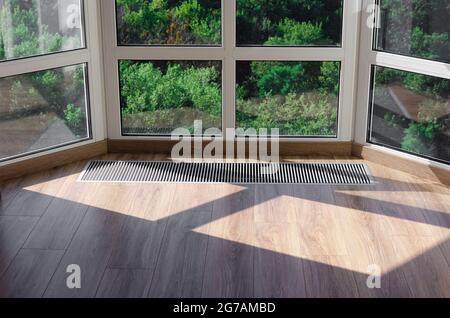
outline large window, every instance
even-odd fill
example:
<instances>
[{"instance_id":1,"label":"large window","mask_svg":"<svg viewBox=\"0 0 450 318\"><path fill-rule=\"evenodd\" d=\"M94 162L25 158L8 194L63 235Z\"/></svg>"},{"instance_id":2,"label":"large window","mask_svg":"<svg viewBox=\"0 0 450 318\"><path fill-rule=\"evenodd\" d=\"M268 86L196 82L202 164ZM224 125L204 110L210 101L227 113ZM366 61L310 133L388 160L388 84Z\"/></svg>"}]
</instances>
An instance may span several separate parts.
<instances>
[{"instance_id":1,"label":"large window","mask_svg":"<svg viewBox=\"0 0 450 318\"><path fill-rule=\"evenodd\" d=\"M301 0L279 1L257 0L237 0L237 42L238 46L251 45L280 46L338 46L341 44L342 31L342 20L343 0L337 0L307 1Z\"/></svg>"},{"instance_id":2,"label":"large window","mask_svg":"<svg viewBox=\"0 0 450 318\"><path fill-rule=\"evenodd\" d=\"M423 156L435 158L450 163L450 80L377 66L373 70L374 85L373 85L370 130L370 142L392 147Z\"/></svg>"},{"instance_id":3,"label":"large window","mask_svg":"<svg viewBox=\"0 0 450 318\"><path fill-rule=\"evenodd\" d=\"M50 0L0 0L0 60L8 60L38 55L79 49L85 47L82 25L82 3L78 0L68 0L64 1Z\"/></svg>"},{"instance_id":4,"label":"large window","mask_svg":"<svg viewBox=\"0 0 450 318\"><path fill-rule=\"evenodd\" d=\"M119 45L221 45L221 0L194 0L184 1L180 0L170 1L140 0L116 0L118 36Z\"/></svg>"},{"instance_id":5,"label":"large window","mask_svg":"<svg viewBox=\"0 0 450 318\"><path fill-rule=\"evenodd\" d=\"M117 69L107 68L107 89L114 93L118 89L120 94L108 94L110 138L137 137L169 137L172 131L178 128L186 128L193 132L194 121L202 120L204 134L208 128L220 128L225 135L228 128L259 129L279 128L280 135L287 138L329 138L350 139L351 129L340 128L339 113L343 109L346 114L351 108L356 46L353 32L344 44L343 39L344 21L350 25L357 20L351 13L344 19L345 5L352 11L358 6L355 2L339 0L318 0L314 1L294 0L283 1L263 0L178 0L168 1L106 0L105 5L105 16L116 16L115 20L106 20L106 65L120 65ZM341 89L342 76L347 77L348 89ZM348 56L348 63L342 63Z\"/></svg>"},{"instance_id":6,"label":"large window","mask_svg":"<svg viewBox=\"0 0 450 318\"><path fill-rule=\"evenodd\" d=\"M361 143L367 143L392 149L448 164L450 160L450 45L449 37L450 0L364 0L366 15L362 21L367 22L367 26L362 24L359 90L358 104L362 106L369 104L368 108L361 107L357 115L356 128L356 140Z\"/></svg>"},{"instance_id":7,"label":"large window","mask_svg":"<svg viewBox=\"0 0 450 318\"><path fill-rule=\"evenodd\" d=\"M339 62L314 62L258 61L249 62L240 60L237 64L237 85L236 89L237 105L237 126L245 129L276 128L280 129L279 133L283 136L320 136L335 137L337 133L337 115L338 111L340 67Z\"/></svg>"},{"instance_id":8,"label":"large window","mask_svg":"<svg viewBox=\"0 0 450 318\"><path fill-rule=\"evenodd\" d=\"M444 62L450 62L450 29L449 25L450 5L450 0L429 0L425 1L397 0L378 0L380 20L378 22L378 27L375 34L374 49L386 52L429 59L446 61Z\"/></svg>"},{"instance_id":9,"label":"large window","mask_svg":"<svg viewBox=\"0 0 450 318\"><path fill-rule=\"evenodd\" d=\"M221 62L197 61L120 61L120 83L122 124L123 134L128 135L170 135L172 131L178 128L188 129L194 135L194 121L202 120L203 131L209 128L221 128L222 107L221 76Z\"/></svg>"},{"instance_id":10,"label":"large window","mask_svg":"<svg viewBox=\"0 0 450 318\"><path fill-rule=\"evenodd\" d=\"M99 42L94 24L90 32L85 31L85 12L91 22L97 19L97 3L93 1L85 2L78 0L0 0L0 161L6 161L40 152L53 152L62 147L66 149L79 144L91 143L102 137L92 127L91 105L101 110L101 78L100 57L98 48L88 48L88 44ZM88 93L95 91L93 96Z\"/></svg>"},{"instance_id":11,"label":"large window","mask_svg":"<svg viewBox=\"0 0 450 318\"><path fill-rule=\"evenodd\" d=\"M0 133L0 160L6 158L37 151L54 146L70 143L89 138L88 111L85 84L85 65L77 65L9 77L0 79Z\"/></svg>"}]
</instances>

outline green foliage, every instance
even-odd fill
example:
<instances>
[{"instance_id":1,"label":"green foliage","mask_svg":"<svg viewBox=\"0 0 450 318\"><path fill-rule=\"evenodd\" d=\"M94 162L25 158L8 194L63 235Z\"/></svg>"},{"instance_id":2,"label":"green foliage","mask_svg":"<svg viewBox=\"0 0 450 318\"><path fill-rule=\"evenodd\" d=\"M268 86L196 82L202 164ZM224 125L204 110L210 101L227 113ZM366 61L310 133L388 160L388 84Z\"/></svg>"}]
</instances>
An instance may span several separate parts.
<instances>
[{"instance_id":1,"label":"green foliage","mask_svg":"<svg viewBox=\"0 0 450 318\"><path fill-rule=\"evenodd\" d=\"M121 86L121 94L123 103L123 107L122 111L126 114L155 111L162 109L170 109L186 107L191 107L208 113L214 115L220 115L221 111L221 91L217 79L219 75L216 67L197 67L193 66L183 67L178 63L167 64L167 68L164 73L161 68L157 67L151 62L137 63L126 61L120 62Z\"/></svg>"},{"instance_id":2,"label":"green foliage","mask_svg":"<svg viewBox=\"0 0 450 318\"><path fill-rule=\"evenodd\" d=\"M431 59L450 60L450 49L448 21L448 14L450 11L450 4L448 1L436 0L386 0L381 2L381 8L382 12L384 29L379 34L380 38L378 42L381 46L380 49L400 54L409 55Z\"/></svg>"},{"instance_id":3,"label":"green foliage","mask_svg":"<svg viewBox=\"0 0 450 318\"><path fill-rule=\"evenodd\" d=\"M314 24L310 22L300 22L290 19L286 18L280 22L277 28L277 36L270 37L265 43L267 45L293 45L304 46L316 44L317 45L324 44L328 42L324 37L322 30L322 24L318 23Z\"/></svg>"},{"instance_id":4,"label":"green foliage","mask_svg":"<svg viewBox=\"0 0 450 318\"><path fill-rule=\"evenodd\" d=\"M332 136L336 135L337 113L334 107L338 104L326 96L315 94L296 94L290 93L284 97L278 96L268 96L257 101L251 99L237 101L237 119L239 128L279 128L282 135L315 136Z\"/></svg>"},{"instance_id":5,"label":"green foliage","mask_svg":"<svg viewBox=\"0 0 450 318\"><path fill-rule=\"evenodd\" d=\"M0 31L0 60L4 60L6 56L5 52L5 48L2 34L1 33ZM0 23L1 25L1 20Z\"/></svg>"},{"instance_id":6,"label":"green foliage","mask_svg":"<svg viewBox=\"0 0 450 318\"><path fill-rule=\"evenodd\" d=\"M269 95L280 94L285 95L291 92L298 92L302 90L301 83L301 79L304 75L304 69L302 64L291 65L277 64L268 69L257 81L257 85L259 92L259 96L262 97Z\"/></svg>"},{"instance_id":7,"label":"green foliage","mask_svg":"<svg viewBox=\"0 0 450 318\"><path fill-rule=\"evenodd\" d=\"M163 0L150 1L128 0L116 0L117 5L122 12L119 30L120 30L121 34L126 34L129 39L135 41L144 37L149 39L153 39L153 41L158 41L160 34L164 33L169 21L169 16L167 10L166 12L167 1Z\"/></svg>"},{"instance_id":8,"label":"green foliage","mask_svg":"<svg viewBox=\"0 0 450 318\"><path fill-rule=\"evenodd\" d=\"M188 0L182 1L152 0L117 0L119 16L119 37L122 43L133 44L216 44L220 43L221 37L221 20L220 1L216 0L212 1Z\"/></svg>"},{"instance_id":9,"label":"green foliage","mask_svg":"<svg viewBox=\"0 0 450 318\"><path fill-rule=\"evenodd\" d=\"M317 44L322 45L340 43L341 39L341 17L342 1L333 0L237 0L237 22L239 31L237 35L237 42L245 44L298 45L308 45Z\"/></svg>"},{"instance_id":10,"label":"green foliage","mask_svg":"<svg viewBox=\"0 0 450 318\"><path fill-rule=\"evenodd\" d=\"M339 96L340 78L340 62L323 62L320 68L320 74L318 78L319 80L319 89L322 93L327 94L325 93L331 94L335 96Z\"/></svg>"},{"instance_id":11,"label":"green foliage","mask_svg":"<svg viewBox=\"0 0 450 318\"><path fill-rule=\"evenodd\" d=\"M242 62L238 64L238 69L245 69L247 63L250 68L250 72L243 71L246 76L238 75L238 83L236 91L237 103L237 123L240 128L280 128L282 133L286 135L302 135L306 136L315 135L334 136L336 132L337 106L338 102L340 71L340 64L336 62L292 62L270 61L256 61L252 62Z\"/></svg>"},{"instance_id":12,"label":"green foliage","mask_svg":"<svg viewBox=\"0 0 450 318\"><path fill-rule=\"evenodd\" d=\"M401 145L402 149L412 152L427 155L432 154L432 150L430 148L434 139L435 139L436 135L441 129L441 125L434 121L423 123L411 122L408 128L404 130L404 136Z\"/></svg>"},{"instance_id":13,"label":"green foliage","mask_svg":"<svg viewBox=\"0 0 450 318\"><path fill-rule=\"evenodd\" d=\"M83 113L80 107L78 107L73 104L68 104L65 109L64 112L64 119L67 125L74 131L79 131L83 129L82 125L85 121L85 118Z\"/></svg>"},{"instance_id":14,"label":"green foliage","mask_svg":"<svg viewBox=\"0 0 450 318\"><path fill-rule=\"evenodd\" d=\"M395 82L401 83L408 89L415 93L427 95L432 98L439 98L448 99L450 92L450 81L435 77L411 72L407 72L389 68L377 67L376 78L376 85L384 85L391 84Z\"/></svg>"},{"instance_id":15,"label":"green foliage","mask_svg":"<svg viewBox=\"0 0 450 318\"><path fill-rule=\"evenodd\" d=\"M432 59L439 59L446 56L446 54L450 54L449 47L450 47L449 40L449 33L437 33L427 34L424 30L419 27L415 27L412 32L411 39L411 51L415 55L425 58Z\"/></svg>"},{"instance_id":16,"label":"green foliage","mask_svg":"<svg viewBox=\"0 0 450 318\"><path fill-rule=\"evenodd\" d=\"M217 44L221 42L221 22L220 15L219 11L212 11L212 15L207 15L202 19L193 19L191 22L191 26L192 34L196 40L196 43Z\"/></svg>"},{"instance_id":17,"label":"green foliage","mask_svg":"<svg viewBox=\"0 0 450 318\"><path fill-rule=\"evenodd\" d=\"M0 10L0 59L4 59L6 54L6 49L8 49L10 59L47 53L59 52L63 47L65 42L75 40L67 36L63 36L58 33L51 33L48 26L44 24L39 24L37 14L36 1L28 1L12 0L5 3Z\"/></svg>"}]
</instances>

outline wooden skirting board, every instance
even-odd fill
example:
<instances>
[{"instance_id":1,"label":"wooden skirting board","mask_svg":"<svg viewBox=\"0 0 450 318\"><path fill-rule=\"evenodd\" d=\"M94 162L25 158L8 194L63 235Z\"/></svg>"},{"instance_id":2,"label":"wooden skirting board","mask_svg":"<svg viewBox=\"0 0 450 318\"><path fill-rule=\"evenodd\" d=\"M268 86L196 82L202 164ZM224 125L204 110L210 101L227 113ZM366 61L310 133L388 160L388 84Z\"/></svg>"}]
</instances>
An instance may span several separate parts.
<instances>
[{"instance_id":1,"label":"wooden skirting board","mask_svg":"<svg viewBox=\"0 0 450 318\"><path fill-rule=\"evenodd\" d=\"M450 171L448 170L418 162L386 152L366 146L360 144L354 143L352 147L352 155L387 167L408 173L416 176L422 178L447 185L450 185Z\"/></svg>"},{"instance_id":2,"label":"wooden skirting board","mask_svg":"<svg viewBox=\"0 0 450 318\"><path fill-rule=\"evenodd\" d=\"M392 154L358 144L349 142L306 142L284 141L280 143L280 156L352 156L364 159L373 162L429 180L447 185L450 185L450 173L448 170L431 166ZM33 158L0 167L0 181L22 176L34 172L51 169L60 166L73 162L92 158L109 153L141 153L170 154L173 146L177 143L176 141L120 140L105 140L99 142ZM204 147L209 142L204 142Z\"/></svg>"},{"instance_id":3,"label":"wooden skirting board","mask_svg":"<svg viewBox=\"0 0 450 318\"><path fill-rule=\"evenodd\" d=\"M285 141L281 141L279 146L280 156L330 156L334 155L339 156L351 156L351 142L307 142ZM170 154L174 145L178 143L177 141L163 140L154 140L150 141L146 140L108 140L108 153L145 153L166 154ZM209 142L207 141L203 143L203 149ZM268 145L268 151L270 155L270 142ZM225 145L222 149L226 149ZM248 151L248 144L246 148Z\"/></svg>"},{"instance_id":4,"label":"wooden skirting board","mask_svg":"<svg viewBox=\"0 0 450 318\"><path fill-rule=\"evenodd\" d=\"M89 159L97 156L107 154L107 140L102 141L96 142L90 144L77 147L70 149L48 154L3 166L0 167L0 181L17 177L40 171L46 170L61 166L77 161Z\"/></svg>"}]
</instances>

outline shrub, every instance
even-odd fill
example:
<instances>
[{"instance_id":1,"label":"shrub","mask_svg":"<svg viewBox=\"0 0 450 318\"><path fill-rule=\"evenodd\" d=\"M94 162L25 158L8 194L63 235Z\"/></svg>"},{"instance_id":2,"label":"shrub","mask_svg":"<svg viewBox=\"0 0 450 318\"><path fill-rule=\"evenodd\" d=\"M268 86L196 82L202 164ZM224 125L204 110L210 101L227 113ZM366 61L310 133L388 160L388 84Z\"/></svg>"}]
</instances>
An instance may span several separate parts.
<instances>
[{"instance_id":1,"label":"shrub","mask_svg":"<svg viewBox=\"0 0 450 318\"><path fill-rule=\"evenodd\" d=\"M320 74L318 78L319 80L320 91L326 94L332 94L335 96L339 96L340 78L340 62L322 62L320 69Z\"/></svg>"},{"instance_id":2,"label":"shrub","mask_svg":"<svg viewBox=\"0 0 450 318\"><path fill-rule=\"evenodd\" d=\"M121 32L121 38L128 42L138 42L144 38L150 44L160 42L165 33L169 20L169 16L166 9L167 5L167 0L154 0L150 1L146 0L117 0L117 5L121 10L123 12L121 16L121 27L119 28Z\"/></svg>"},{"instance_id":3,"label":"shrub","mask_svg":"<svg viewBox=\"0 0 450 318\"><path fill-rule=\"evenodd\" d=\"M432 154L432 143L435 138L437 133L440 131L441 127L436 121L430 121L432 122L422 123L412 122L407 129L404 130L404 135L403 139L401 143L401 148L407 151L428 155Z\"/></svg>"},{"instance_id":4,"label":"shrub","mask_svg":"<svg viewBox=\"0 0 450 318\"><path fill-rule=\"evenodd\" d=\"M262 99L237 100L237 118L240 128L279 128L282 135L321 135L328 136L336 134L337 112L337 108L332 105L337 105L336 101L320 94L296 94L290 93L285 98L278 96L267 96Z\"/></svg>"},{"instance_id":5,"label":"shrub","mask_svg":"<svg viewBox=\"0 0 450 318\"><path fill-rule=\"evenodd\" d=\"M449 33L437 33L427 34L422 28L418 26L413 29L411 36L411 52L416 55L426 58L433 59L438 59L444 56L449 56L450 50Z\"/></svg>"},{"instance_id":6,"label":"shrub","mask_svg":"<svg viewBox=\"0 0 450 318\"><path fill-rule=\"evenodd\" d=\"M134 63L126 61L120 62L121 78L120 76L123 112L128 114L165 109L170 109L184 107L192 107L210 114L220 115L221 111L221 93L220 86L216 81L218 76L218 72L215 67L199 67L191 66L183 68L180 64L168 64L165 72L150 62L143 62Z\"/></svg>"},{"instance_id":7,"label":"shrub","mask_svg":"<svg viewBox=\"0 0 450 318\"><path fill-rule=\"evenodd\" d=\"M304 69L302 64L289 65L283 64L275 64L266 71L257 81L257 85L259 92L259 96L263 97L267 95L271 95L278 94L285 95L292 92L298 92L302 91L301 81L304 75Z\"/></svg>"},{"instance_id":8,"label":"shrub","mask_svg":"<svg viewBox=\"0 0 450 318\"><path fill-rule=\"evenodd\" d=\"M298 45L300 46L318 44L323 44L328 41L324 38L322 30L322 24L318 23L314 24L310 22L298 22L294 20L286 18L279 23L277 29L277 36L271 37L264 43L267 45Z\"/></svg>"},{"instance_id":9,"label":"shrub","mask_svg":"<svg viewBox=\"0 0 450 318\"><path fill-rule=\"evenodd\" d=\"M3 38L1 32L0 33L0 60L2 60L6 58L5 46L4 45Z\"/></svg>"},{"instance_id":10,"label":"shrub","mask_svg":"<svg viewBox=\"0 0 450 318\"><path fill-rule=\"evenodd\" d=\"M73 104L68 104L65 109L64 112L64 119L66 123L69 127L75 134L79 134L80 130L84 129L83 128L82 125L84 121L84 115L80 107L78 107Z\"/></svg>"}]
</instances>

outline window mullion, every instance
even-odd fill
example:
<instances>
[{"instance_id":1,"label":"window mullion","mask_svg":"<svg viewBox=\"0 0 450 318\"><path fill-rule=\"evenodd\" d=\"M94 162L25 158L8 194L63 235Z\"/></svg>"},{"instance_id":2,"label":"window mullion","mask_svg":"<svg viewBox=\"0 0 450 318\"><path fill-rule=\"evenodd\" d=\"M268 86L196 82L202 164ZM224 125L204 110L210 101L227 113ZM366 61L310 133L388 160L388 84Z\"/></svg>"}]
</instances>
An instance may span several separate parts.
<instances>
[{"instance_id":1,"label":"window mullion","mask_svg":"<svg viewBox=\"0 0 450 318\"><path fill-rule=\"evenodd\" d=\"M236 46L236 0L222 0L223 16L222 28L223 32L223 44L225 55L223 62L223 127L224 137L228 137L226 133L227 128L235 128L235 113L236 105L235 107L236 68L234 54ZM234 135L230 137L233 139Z\"/></svg>"}]
</instances>

